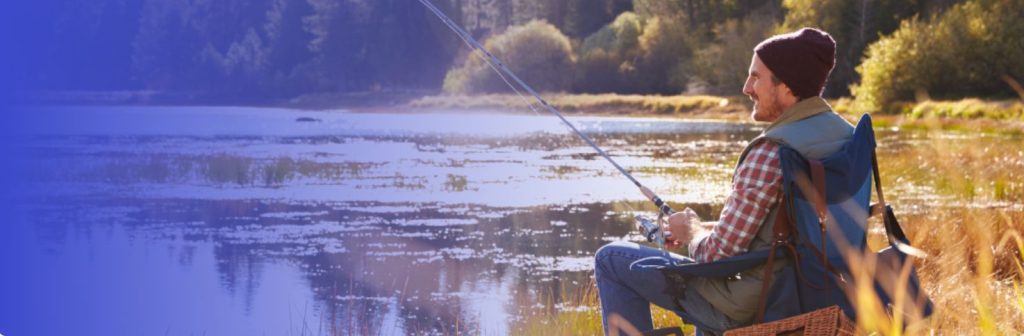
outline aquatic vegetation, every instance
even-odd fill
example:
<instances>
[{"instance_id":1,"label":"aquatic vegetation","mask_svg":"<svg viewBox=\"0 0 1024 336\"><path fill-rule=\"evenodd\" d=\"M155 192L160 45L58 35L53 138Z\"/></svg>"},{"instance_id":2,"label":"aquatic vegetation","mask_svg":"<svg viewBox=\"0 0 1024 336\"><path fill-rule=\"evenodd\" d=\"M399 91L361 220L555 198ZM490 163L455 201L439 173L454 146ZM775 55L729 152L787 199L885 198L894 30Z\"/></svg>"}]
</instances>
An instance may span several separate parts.
<instances>
[{"instance_id":1,"label":"aquatic vegetation","mask_svg":"<svg viewBox=\"0 0 1024 336\"><path fill-rule=\"evenodd\" d=\"M323 115L321 123L303 123L303 127L341 126L354 119L380 128L363 135L202 137L188 136L63 137L35 143L40 160L28 176L51 202L34 213L45 227L38 232L55 245L102 231L95 228L123 227L135 241L210 246L218 273L230 287L259 282L261 276L302 276L323 312L321 326L376 333L387 328L422 334L494 333L595 334L602 328L589 267L595 249L611 240L639 240L630 215L654 211L621 176L551 119L491 114L489 121L513 128L490 134L424 125L426 119L445 126L463 118L458 115L431 115L403 125L390 115ZM1024 292L1021 247L1015 232L1024 232L1024 154L1021 137L1012 134L959 132L940 128L895 129L892 125L878 129L880 162L887 193L912 241L930 256L917 262L922 283L940 308L935 318L917 322L907 333L938 331L1016 334L1023 331ZM657 188L674 208L691 207L705 220L714 220L720 211L739 149L758 129L749 125L638 118L580 117L580 127L643 182ZM862 328L881 334L898 334L898 322L880 315L862 323ZM680 320L667 310L654 309L658 326L677 325ZM70 196L53 193L52 186L83 190ZM870 239L878 247L884 239L874 222ZM295 269L269 271L260 267L279 264L296 265ZM369 314L389 319L361 325ZM882 311L867 298L865 311Z\"/></svg>"},{"instance_id":2,"label":"aquatic vegetation","mask_svg":"<svg viewBox=\"0 0 1024 336\"><path fill-rule=\"evenodd\" d=\"M572 175L580 173L580 168L575 166L565 165L560 165L558 166L552 166L546 167L542 170L549 172L553 174L555 179L562 179Z\"/></svg>"},{"instance_id":3,"label":"aquatic vegetation","mask_svg":"<svg viewBox=\"0 0 1024 336\"><path fill-rule=\"evenodd\" d=\"M965 206L1003 206L1024 201L1024 153L1021 149L1019 137L994 134L965 134L934 130L911 130L883 135L880 140L879 161L883 173L884 185L902 189L901 196L895 201L921 200L936 196L947 198L952 205Z\"/></svg>"},{"instance_id":4,"label":"aquatic vegetation","mask_svg":"<svg viewBox=\"0 0 1024 336\"><path fill-rule=\"evenodd\" d=\"M447 174L447 180L445 183L445 190L455 192L465 191L467 187L467 180L466 176L461 175Z\"/></svg>"},{"instance_id":5,"label":"aquatic vegetation","mask_svg":"<svg viewBox=\"0 0 1024 336\"><path fill-rule=\"evenodd\" d=\"M252 164L250 159L226 154L210 156L206 161L206 175L211 182L220 184L233 183L241 185L251 184L251 173L249 168Z\"/></svg>"},{"instance_id":6,"label":"aquatic vegetation","mask_svg":"<svg viewBox=\"0 0 1024 336\"><path fill-rule=\"evenodd\" d=\"M279 185L285 182L291 175L295 171L294 162L290 157L276 158L272 163L264 168L263 173L263 180L265 185Z\"/></svg>"}]
</instances>

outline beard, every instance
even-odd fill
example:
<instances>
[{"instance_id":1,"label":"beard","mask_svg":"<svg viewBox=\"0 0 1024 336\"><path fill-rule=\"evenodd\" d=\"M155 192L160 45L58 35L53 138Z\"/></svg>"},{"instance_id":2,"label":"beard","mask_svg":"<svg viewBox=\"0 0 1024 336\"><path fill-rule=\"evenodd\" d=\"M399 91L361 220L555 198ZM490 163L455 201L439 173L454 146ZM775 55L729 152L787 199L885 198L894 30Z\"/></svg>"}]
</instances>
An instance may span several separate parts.
<instances>
[{"instance_id":1,"label":"beard","mask_svg":"<svg viewBox=\"0 0 1024 336\"><path fill-rule=\"evenodd\" d=\"M783 113L783 108L777 96L777 90L772 90L769 94L772 96L770 100L763 100L759 95L755 94L750 95L751 100L754 102L751 116L753 120L761 122L771 122L777 119Z\"/></svg>"}]
</instances>

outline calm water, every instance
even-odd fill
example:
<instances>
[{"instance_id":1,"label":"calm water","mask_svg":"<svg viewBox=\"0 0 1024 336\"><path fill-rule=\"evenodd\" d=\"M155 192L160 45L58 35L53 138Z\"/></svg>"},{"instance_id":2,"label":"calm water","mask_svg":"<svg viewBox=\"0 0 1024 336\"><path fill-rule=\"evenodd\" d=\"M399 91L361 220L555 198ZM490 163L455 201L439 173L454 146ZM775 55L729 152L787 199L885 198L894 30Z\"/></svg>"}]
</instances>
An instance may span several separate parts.
<instances>
[{"instance_id":1,"label":"calm water","mask_svg":"<svg viewBox=\"0 0 1024 336\"><path fill-rule=\"evenodd\" d=\"M19 246L15 276L5 276L5 301L19 307L0 316L0 333L7 334L380 334L507 334L511 325L535 311L581 309L562 301L590 285L593 251L610 240L639 240L633 229L632 213L653 211L629 182L551 116L519 116L485 113L429 114L318 112L275 109L179 107L36 108L23 124L16 148L27 158L16 176L26 184L16 200L19 216L4 234ZM715 217L725 199L732 166L744 144L760 130L752 125L655 119L590 117L570 119L641 181L675 204L692 206L707 220Z\"/></svg>"}]
</instances>

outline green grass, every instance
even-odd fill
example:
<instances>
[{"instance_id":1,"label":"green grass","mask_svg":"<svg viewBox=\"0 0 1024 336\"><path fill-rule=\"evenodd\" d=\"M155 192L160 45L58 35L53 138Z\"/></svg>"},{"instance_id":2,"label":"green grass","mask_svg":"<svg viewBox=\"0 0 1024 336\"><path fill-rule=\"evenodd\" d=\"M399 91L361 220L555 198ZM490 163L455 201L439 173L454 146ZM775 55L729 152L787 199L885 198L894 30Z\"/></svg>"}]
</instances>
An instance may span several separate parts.
<instances>
[{"instance_id":1,"label":"green grass","mask_svg":"<svg viewBox=\"0 0 1024 336\"><path fill-rule=\"evenodd\" d=\"M598 115L649 116L662 116L678 118L699 118L741 121L747 121L751 104L746 96L676 95L672 96L609 94L560 94L544 94L550 104L563 112ZM907 102L894 104L892 110L881 113L872 113L876 128L895 127L914 129L936 129L1024 135L1024 102L1017 100L994 101L969 98L955 101L926 101L918 103ZM488 94L484 95L452 95L426 96L411 101L407 106L414 109L432 110L489 110L527 112L531 103L540 112L543 108L535 103L532 97L522 98L513 94ZM858 109L854 98L828 99L834 110L854 122L865 112Z\"/></svg>"},{"instance_id":2,"label":"green grass","mask_svg":"<svg viewBox=\"0 0 1024 336\"><path fill-rule=\"evenodd\" d=\"M711 114L729 116L745 116L749 109L749 99L742 96L726 97L699 95L679 95L671 96L604 94L553 94L544 96L551 105L564 112L576 113L599 114L653 115ZM530 103L539 109L544 108L537 105L532 97L521 98L512 94L490 94L488 95L456 95L430 96L417 99L409 103L409 107L421 109L488 109L522 111L528 111Z\"/></svg>"},{"instance_id":3,"label":"green grass","mask_svg":"<svg viewBox=\"0 0 1024 336\"><path fill-rule=\"evenodd\" d=\"M581 287L575 292L561 298L561 302L565 302L569 306L579 306L585 308L580 310L563 310L551 309L540 311L529 311L524 314L525 318L512 325L511 334L518 335L599 335L603 331L599 302L597 295L596 284L592 281L586 285ZM679 317L670 311L652 305L652 318L656 328L675 326L682 326L687 333L692 334L694 330L693 326L683 324ZM555 307L551 297L541 299L547 302L546 307ZM532 306L532 304L526 304L521 306Z\"/></svg>"},{"instance_id":4,"label":"green grass","mask_svg":"<svg viewBox=\"0 0 1024 336\"><path fill-rule=\"evenodd\" d=\"M980 118L994 120L1024 120L1024 105L1019 100L1015 101L984 101L977 99L970 98L956 101L927 101L907 106L908 111L903 112L913 118L934 117L941 117L967 119L976 119Z\"/></svg>"}]
</instances>

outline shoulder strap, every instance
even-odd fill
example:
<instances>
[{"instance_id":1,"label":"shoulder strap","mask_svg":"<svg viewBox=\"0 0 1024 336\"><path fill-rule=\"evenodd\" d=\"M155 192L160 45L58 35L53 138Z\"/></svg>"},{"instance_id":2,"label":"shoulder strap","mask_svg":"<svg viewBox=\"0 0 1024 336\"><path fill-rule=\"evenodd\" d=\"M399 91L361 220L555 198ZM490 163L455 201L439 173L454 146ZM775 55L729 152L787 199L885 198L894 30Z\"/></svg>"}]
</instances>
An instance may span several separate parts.
<instances>
[{"instance_id":1,"label":"shoulder strap","mask_svg":"<svg viewBox=\"0 0 1024 336\"><path fill-rule=\"evenodd\" d=\"M911 249L916 250L909 246L910 243L896 218L893 210L891 206L885 202L882 184L881 182L876 153L872 153L872 163L873 175L877 197L879 203L871 205L870 216L873 216L879 213L883 213L883 222L887 235L888 240L890 244L896 246L902 250Z\"/></svg>"},{"instance_id":2,"label":"shoulder strap","mask_svg":"<svg viewBox=\"0 0 1024 336\"><path fill-rule=\"evenodd\" d=\"M873 216L881 212L887 205L884 199L884 195L881 181L879 171L877 160L877 155L873 151L872 156L872 173L875 186L876 194L879 202L871 205L870 210L869 216Z\"/></svg>"},{"instance_id":3,"label":"shoulder strap","mask_svg":"<svg viewBox=\"0 0 1024 336\"><path fill-rule=\"evenodd\" d=\"M774 259L775 251L779 248L787 248L795 258L796 254L790 238L795 230L789 213L790 204L788 195L783 195L778 206L777 215L773 230L773 238L771 250L765 265L761 291L754 323L763 323L768 294L774 273ZM822 244L822 248L820 251L809 244L808 248L817 255L825 268L834 274L839 274L830 264L826 255L826 232L825 223L828 213L826 182L824 165L819 160L808 160L811 179L815 194L808 195L815 208L818 218Z\"/></svg>"},{"instance_id":4,"label":"shoulder strap","mask_svg":"<svg viewBox=\"0 0 1024 336\"><path fill-rule=\"evenodd\" d=\"M792 243L790 239L794 230L789 213L789 199L788 195L783 194L777 207L776 214L776 219L773 226L773 239L768 258L765 264L764 273L762 280L762 286L754 322L755 323L763 323L768 294L774 273L774 259L778 249L788 247L792 252ZM795 252L791 254L795 257Z\"/></svg>"},{"instance_id":5,"label":"shoulder strap","mask_svg":"<svg viewBox=\"0 0 1024 336\"><path fill-rule=\"evenodd\" d=\"M775 223L773 229L773 239L767 260L764 266L764 274L762 280L762 286L754 322L756 324L763 322L766 307L769 288L774 274L774 263L775 255L780 247L791 246L790 238L792 231L792 224L789 217L788 210L788 203L785 196L779 204Z\"/></svg>"}]
</instances>

